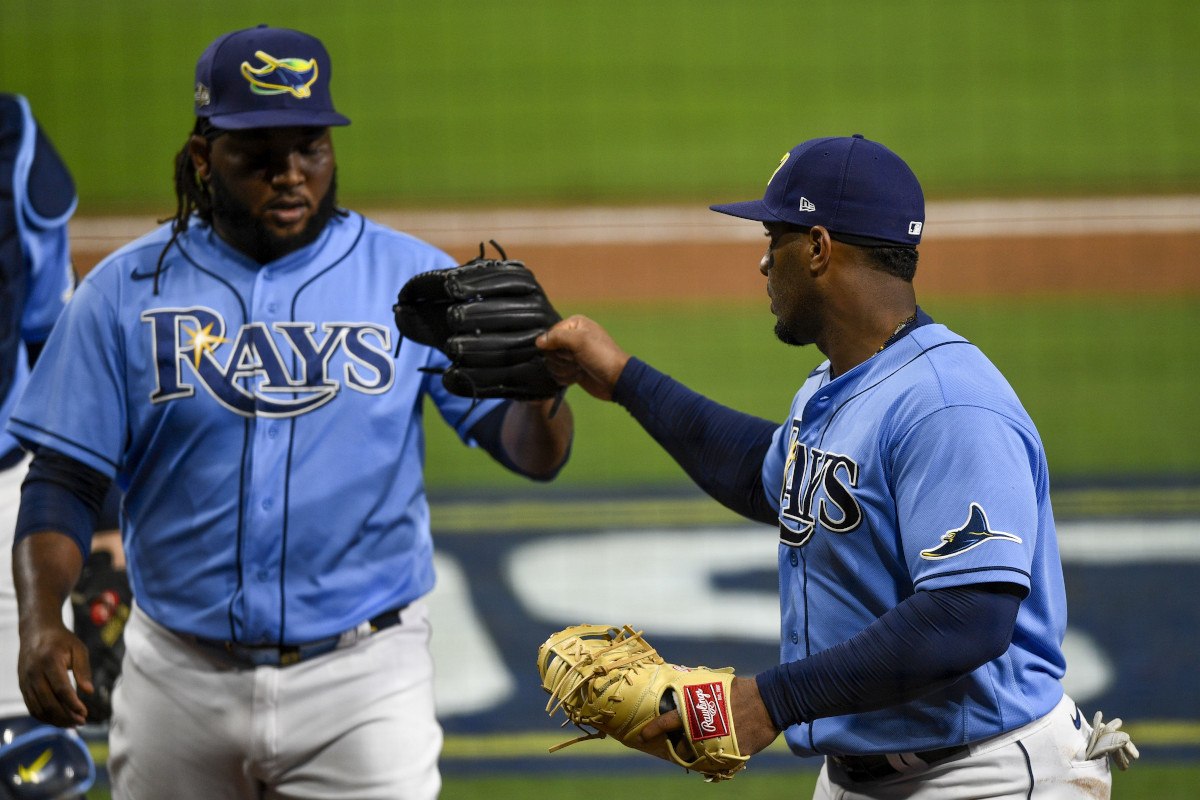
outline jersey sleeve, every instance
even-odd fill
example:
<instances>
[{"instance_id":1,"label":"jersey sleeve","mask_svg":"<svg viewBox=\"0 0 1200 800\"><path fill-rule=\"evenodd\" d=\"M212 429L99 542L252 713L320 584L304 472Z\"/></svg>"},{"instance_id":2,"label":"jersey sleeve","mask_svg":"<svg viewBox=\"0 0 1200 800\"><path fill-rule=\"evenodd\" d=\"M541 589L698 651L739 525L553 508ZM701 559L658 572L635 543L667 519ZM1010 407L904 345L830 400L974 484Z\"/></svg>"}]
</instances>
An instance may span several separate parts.
<instances>
[{"instance_id":1,"label":"jersey sleeve","mask_svg":"<svg viewBox=\"0 0 1200 800\"><path fill-rule=\"evenodd\" d=\"M477 401L472 399L455 395L445 389L440 374L426 373L424 377L425 391L432 399L443 419L453 428L464 443L473 447L477 444L469 435L470 429L490 412L506 401L500 398L490 398ZM444 354L433 348L429 348L431 354L427 366L434 369L444 370L450 368L451 362Z\"/></svg>"},{"instance_id":2,"label":"jersey sleeve","mask_svg":"<svg viewBox=\"0 0 1200 800\"><path fill-rule=\"evenodd\" d=\"M69 249L68 222L75 210L78 200L72 176L49 139L37 124L22 97L21 103L27 130L26 143L18 160L16 179L19 183L15 196L19 205L19 230L22 250L29 268L30 284L22 315L21 334L24 341L38 343L45 340L70 295L74 282Z\"/></svg>"},{"instance_id":3,"label":"jersey sleeve","mask_svg":"<svg viewBox=\"0 0 1200 800\"><path fill-rule=\"evenodd\" d=\"M762 465L762 488L771 509L778 515L780 499L780 491L788 445L786 439L789 426L781 425L774 431L771 443L764 457Z\"/></svg>"},{"instance_id":4,"label":"jersey sleeve","mask_svg":"<svg viewBox=\"0 0 1200 800\"><path fill-rule=\"evenodd\" d=\"M109 477L114 476L120 464L127 422L125 381L117 359L123 344L114 306L92 280L84 282L54 327L22 397L9 423L9 431L24 443L50 447L83 463Z\"/></svg>"},{"instance_id":5,"label":"jersey sleeve","mask_svg":"<svg viewBox=\"0 0 1200 800\"><path fill-rule=\"evenodd\" d=\"M1035 477L1040 471L1040 450L1033 434L998 412L978 407L958 406L941 409L916 423L903 437L894 454L893 481L902 550L916 590L928 590L975 583L1006 582L1028 589L1039 526Z\"/></svg>"},{"instance_id":6,"label":"jersey sleeve","mask_svg":"<svg viewBox=\"0 0 1200 800\"><path fill-rule=\"evenodd\" d=\"M72 292L74 284L74 276L68 252L69 248L66 227L39 232L30 238L36 243L31 249L31 285L21 322L21 336L24 341L34 343L44 342Z\"/></svg>"}]
</instances>

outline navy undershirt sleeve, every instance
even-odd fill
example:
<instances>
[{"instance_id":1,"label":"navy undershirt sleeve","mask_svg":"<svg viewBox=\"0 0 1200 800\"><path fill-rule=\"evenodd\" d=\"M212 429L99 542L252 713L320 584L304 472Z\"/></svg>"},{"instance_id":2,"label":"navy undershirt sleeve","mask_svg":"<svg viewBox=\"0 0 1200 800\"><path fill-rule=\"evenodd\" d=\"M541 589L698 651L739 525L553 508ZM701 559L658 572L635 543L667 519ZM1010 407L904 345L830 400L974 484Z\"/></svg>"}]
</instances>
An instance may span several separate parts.
<instances>
[{"instance_id":1,"label":"navy undershirt sleeve","mask_svg":"<svg viewBox=\"0 0 1200 800\"><path fill-rule=\"evenodd\" d=\"M765 706L778 730L815 719L876 710L904 703L948 685L1004 653L1010 644L1020 602L1021 587L1007 584L986 584L918 592L896 606L851 639L807 658L780 665L755 676Z\"/></svg>"},{"instance_id":2,"label":"navy undershirt sleeve","mask_svg":"<svg viewBox=\"0 0 1200 800\"><path fill-rule=\"evenodd\" d=\"M769 502L762 483L762 464L777 427L776 423L731 409L692 391L682 384L634 357L630 359L614 387L613 400L624 407L703 490L728 508L751 519L773 525L777 523L777 515Z\"/></svg>"},{"instance_id":3,"label":"navy undershirt sleeve","mask_svg":"<svg viewBox=\"0 0 1200 800\"><path fill-rule=\"evenodd\" d=\"M122 494L115 481L110 486L99 509L96 525L96 531L117 530L120 526L120 507Z\"/></svg>"},{"instance_id":4,"label":"navy undershirt sleeve","mask_svg":"<svg viewBox=\"0 0 1200 800\"><path fill-rule=\"evenodd\" d=\"M42 447L36 451L22 485L21 501L13 544L32 534L44 531L58 531L72 538L85 556L90 552L90 544L104 501L112 482L107 476L70 457L49 448Z\"/></svg>"}]
</instances>

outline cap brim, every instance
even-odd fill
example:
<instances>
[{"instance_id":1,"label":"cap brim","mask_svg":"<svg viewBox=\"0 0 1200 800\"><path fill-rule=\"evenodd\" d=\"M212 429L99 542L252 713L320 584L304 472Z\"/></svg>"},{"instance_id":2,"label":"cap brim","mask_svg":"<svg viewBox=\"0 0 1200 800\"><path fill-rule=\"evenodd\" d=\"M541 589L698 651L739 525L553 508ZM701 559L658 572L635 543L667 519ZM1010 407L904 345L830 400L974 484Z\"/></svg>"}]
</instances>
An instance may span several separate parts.
<instances>
[{"instance_id":1,"label":"cap brim","mask_svg":"<svg viewBox=\"0 0 1200 800\"><path fill-rule=\"evenodd\" d=\"M279 127L313 127L346 126L350 124L350 120L344 116L335 112L315 112L298 109L271 109L210 116L209 120L212 125L221 129L232 130Z\"/></svg>"},{"instance_id":2,"label":"cap brim","mask_svg":"<svg viewBox=\"0 0 1200 800\"><path fill-rule=\"evenodd\" d=\"M754 200L723 204L711 205L710 209L719 213L750 220L762 222L773 222L784 221L769 210L763 200Z\"/></svg>"}]
</instances>

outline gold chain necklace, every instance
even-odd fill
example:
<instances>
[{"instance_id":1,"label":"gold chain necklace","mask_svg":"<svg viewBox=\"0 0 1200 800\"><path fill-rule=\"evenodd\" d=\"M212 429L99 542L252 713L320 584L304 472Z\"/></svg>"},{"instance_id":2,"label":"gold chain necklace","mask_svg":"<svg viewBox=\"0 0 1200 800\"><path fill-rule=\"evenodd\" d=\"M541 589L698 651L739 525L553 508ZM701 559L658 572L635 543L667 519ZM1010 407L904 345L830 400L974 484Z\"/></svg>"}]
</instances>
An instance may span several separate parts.
<instances>
[{"instance_id":1,"label":"gold chain necklace","mask_svg":"<svg viewBox=\"0 0 1200 800\"><path fill-rule=\"evenodd\" d=\"M908 317L897 325L893 332L883 344L879 348L876 352L876 354L881 352L908 326L916 321L916 313L914 310L913 314Z\"/></svg>"}]
</instances>

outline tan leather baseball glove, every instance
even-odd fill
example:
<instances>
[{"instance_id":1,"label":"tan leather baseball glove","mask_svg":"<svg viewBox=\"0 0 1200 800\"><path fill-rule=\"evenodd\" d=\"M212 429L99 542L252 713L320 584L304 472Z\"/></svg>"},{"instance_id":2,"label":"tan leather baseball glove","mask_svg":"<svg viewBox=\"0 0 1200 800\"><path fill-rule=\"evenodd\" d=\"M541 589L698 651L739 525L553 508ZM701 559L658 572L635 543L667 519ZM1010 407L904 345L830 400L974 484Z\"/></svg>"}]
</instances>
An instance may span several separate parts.
<instances>
[{"instance_id":1,"label":"tan leather baseball glove","mask_svg":"<svg viewBox=\"0 0 1200 800\"><path fill-rule=\"evenodd\" d=\"M692 668L666 663L640 633L627 626L577 625L555 633L540 646L537 663L543 687L551 696L546 708L551 716L560 708L586 734L551 748L551 752L587 739L610 736L628 746L703 774L707 782L726 780L745 767L749 757L740 754L729 706L733 669ZM679 710L684 730L643 743L639 733L648 722L673 709Z\"/></svg>"}]
</instances>

